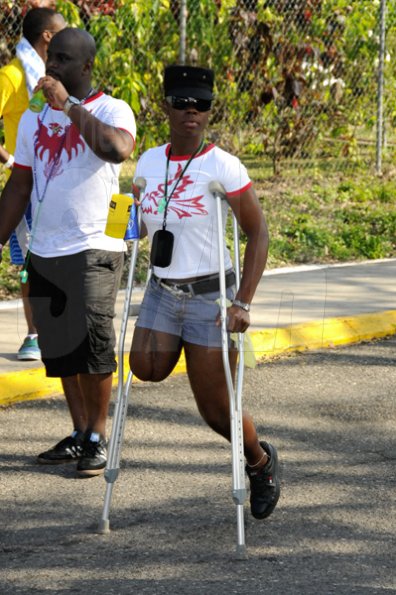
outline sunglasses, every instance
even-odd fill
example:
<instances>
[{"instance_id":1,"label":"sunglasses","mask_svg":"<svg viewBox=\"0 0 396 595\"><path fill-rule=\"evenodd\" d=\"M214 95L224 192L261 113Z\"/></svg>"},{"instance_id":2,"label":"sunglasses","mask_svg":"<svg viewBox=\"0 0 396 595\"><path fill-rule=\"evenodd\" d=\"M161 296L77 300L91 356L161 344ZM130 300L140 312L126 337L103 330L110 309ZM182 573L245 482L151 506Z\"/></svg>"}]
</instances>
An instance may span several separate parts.
<instances>
[{"instance_id":1,"label":"sunglasses","mask_svg":"<svg viewBox=\"0 0 396 595\"><path fill-rule=\"evenodd\" d=\"M200 112L206 112L210 110L211 106L212 100L200 99L189 97L167 96L166 99L167 103L177 110L185 110L191 108L193 108Z\"/></svg>"}]
</instances>

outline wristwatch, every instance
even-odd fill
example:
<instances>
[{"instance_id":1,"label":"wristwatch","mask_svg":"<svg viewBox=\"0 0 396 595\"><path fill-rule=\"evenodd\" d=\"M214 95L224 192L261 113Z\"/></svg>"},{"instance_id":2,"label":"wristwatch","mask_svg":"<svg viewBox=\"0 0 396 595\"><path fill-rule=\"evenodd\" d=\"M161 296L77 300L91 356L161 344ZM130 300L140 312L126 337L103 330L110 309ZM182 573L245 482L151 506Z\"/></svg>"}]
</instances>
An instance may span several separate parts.
<instances>
[{"instance_id":1,"label":"wristwatch","mask_svg":"<svg viewBox=\"0 0 396 595\"><path fill-rule=\"evenodd\" d=\"M81 105L81 101L78 99L72 96L69 96L66 100L63 107L63 112L67 115L69 115L70 109L75 105Z\"/></svg>"},{"instance_id":2,"label":"wristwatch","mask_svg":"<svg viewBox=\"0 0 396 595\"><path fill-rule=\"evenodd\" d=\"M250 312L250 304L243 302L237 299L234 299L232 303L232 305L236 306L242 309L247 312Z\"/></svg>"}]
</instances>

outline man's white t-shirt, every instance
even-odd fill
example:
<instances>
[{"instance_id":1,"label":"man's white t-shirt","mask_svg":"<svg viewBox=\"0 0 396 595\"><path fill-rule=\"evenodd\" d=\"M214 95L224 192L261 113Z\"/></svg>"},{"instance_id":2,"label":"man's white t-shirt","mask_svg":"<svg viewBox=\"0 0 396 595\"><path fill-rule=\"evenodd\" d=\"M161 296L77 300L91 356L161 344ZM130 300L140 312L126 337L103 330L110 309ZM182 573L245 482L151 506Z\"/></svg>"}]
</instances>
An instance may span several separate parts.
<instances>
[{"instance_id":1,"label":"man's white t-shirt","mask_svg":"<svg viewBox=\"0 0 396 595\"><path fill-rule=\"evenodd\" d=\"M154 273L160 278L180 279L219 273L217 221L216 206L215 200L209 190L210 181L220 182L226 190L227 196L239 195L252 185L245 167L238 158L212 144L194 157L176 187L169 202L167 212L166 229L174 234L174 242L172 260L169 267L154 267ZM140 176L146 179L147 185L141 196L141 207L142 219L147 228L150 243L156 230L162 229L164 213L159 212L158 208L164 195L167 161L170 144L146 150L139 160L136 168L135 179ZM189 156L171 156L169 161L168 178L168 198L188 161ZM227 201L222 201L223 226L225 229L228 206ZM224 241L226 252L225 264L226 270L232 267L230 255Z\"/></svg>"},{"instance_id":2,"label":"man's white t-shirt","mask_svg":"<svg viewBox=\"0 0 396 595\"><path fill-rule=\"evenodd\" d=\"M89 249L99 249L111 251L124 251L124 240L110 237L104 234L111 195L119 192L119 178L120 165L106 162L95 155L70 119L61 110L52 108L47 104L40 114L27 110L23 115L19 125L14 167L24 167L32 170L34 184L31 196L33 219L30 246L31 252L42 257L53 257L74 254ZM99 92L85 101L84 105L87 110L104 123L128 131L135 141L136 125L132 110L125 102Z\"/></svg>"}]
</instances>

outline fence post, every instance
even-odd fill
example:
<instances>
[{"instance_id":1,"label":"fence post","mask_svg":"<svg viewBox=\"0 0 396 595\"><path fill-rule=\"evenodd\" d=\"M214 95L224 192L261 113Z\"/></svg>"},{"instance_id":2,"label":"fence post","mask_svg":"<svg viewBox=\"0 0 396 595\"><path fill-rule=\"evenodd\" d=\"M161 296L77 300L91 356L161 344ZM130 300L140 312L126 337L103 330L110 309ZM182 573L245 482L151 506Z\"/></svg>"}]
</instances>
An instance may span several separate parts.
<instances>
[{"instance_id":1,"label":"fence post","mask_svg":"<svg viewBox=\"0 0 396 595\"><path fill-rule=\"evenodd\" d=\"M186 35L187 13L187 0L181 0L180 9L180 20L179 24L180 30L180 35L179 58L179 64L185 64L186 56Z\"/></svg>"},{"instance_id":2,"label":"fence post","mask_svg":"<svg viewBox=\"0 0 396 595\"><path fill-rule=\"evenodd\" d=\"M381 174L382 170L383 131L384 122L383 121L383 104L384 82L384 67L385 45L386 4L386 0L381 0L379 11L379 49L378 72L377 108L377 131L376 154L376 170L377 174Z\"/></svg>"}]
</instances>

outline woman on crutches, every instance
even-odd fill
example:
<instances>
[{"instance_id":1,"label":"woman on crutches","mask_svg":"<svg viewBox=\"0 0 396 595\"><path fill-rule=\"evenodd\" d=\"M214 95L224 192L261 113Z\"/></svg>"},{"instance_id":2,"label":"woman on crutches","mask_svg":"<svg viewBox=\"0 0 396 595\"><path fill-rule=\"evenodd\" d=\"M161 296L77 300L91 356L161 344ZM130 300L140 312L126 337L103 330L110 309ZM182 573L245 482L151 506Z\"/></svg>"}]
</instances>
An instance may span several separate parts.
<instances>
[{"instance_id":1,"label":"woman on crutches","mask_svg":"<svg viewBox=\"0 0 396 595\"><path fill-rule=\"evenodd\" d=\"M242 275L237 293L235 275L228 250L225 257L227 298L230 304L227 310L227 330L231 333L244 333L250 325L249 311L250 304L266 263L268 248L268 231L261 208L245 168L238 158L205 141L204 133L212 105L214 76L212 69L175 65L166 68L164 77L165 109L170 124L170 143L146 151L138 161L135 176L145 178L147 185L140 198L143 233L147 232L150 240L152 272L137 319L130 355L130 364L133 375L144 381L158 382L168 377L174 368L184 347L189 381L200 413L210 427L230 441L230 409L221 348L221 328L219 308L219 252L217 242L216 204L208 187L211 181L218 181L225 188L227 201L223 201L224 214L230 205L247 239ZM242 420L247 474L250 480L250 499L252 516L259 519L268 517L276 506L280 491L279 468L276 449L267 442L259 441L254 424L248 413L244 412ZM232 374L235 375L237 352L233 341L229 338L229 356Z\"/></svg>"}]
</instances>

